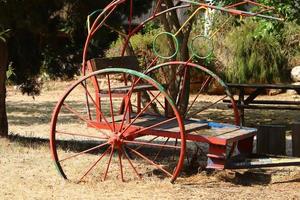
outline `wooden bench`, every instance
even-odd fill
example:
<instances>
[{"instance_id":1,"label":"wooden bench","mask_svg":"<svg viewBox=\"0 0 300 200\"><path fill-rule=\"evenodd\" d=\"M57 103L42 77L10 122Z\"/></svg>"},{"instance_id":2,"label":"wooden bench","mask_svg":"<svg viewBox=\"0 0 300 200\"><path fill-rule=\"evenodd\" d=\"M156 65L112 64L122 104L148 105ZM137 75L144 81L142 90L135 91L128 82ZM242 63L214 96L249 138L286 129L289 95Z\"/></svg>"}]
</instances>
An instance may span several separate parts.
<instances>
[{"instance_id":1,"label":"wooden bench","mask_svg":"<svg viewBox=\"0 0 300 200\"><path fill-rule=\"evenodd\" d=\"M234 94L234 90L237 90L239 96L237 101L236 102L240 112L240 120L242 125L246 124L245 123L244 116L244 110L247 109L262 109L285 110L300 110L300 101L273 100L256 100L256 97L263 94L266 90L267 89L273 89L294 90L300 94L300 85L277 84L236 84L228 83L227 85ZM246 99L245 97L245 91L251 89L249 94ZM228 100L224 100L225 103L230 103L230 101Z\"/></svg>"},{"instance_id":2,"label":"wooden bench","mask_svg":"<svg viewBox=\"0 0 300 200\"><path fill-rule=\"evenodd\" d=\"M253 147L253 139L256 134L256 129L236 126L228 124L209 122L205 120L195 119L183 119L186 140L196 142L207 143L209 147L207 157L208 157L207 168L217 169L221 170L225 168L227 159L230 155L228 147L232 144L237 144L237 148L240 154L251 154ZM155 125L169 118L161 117L154 115L148 114L144 114L137 119L136 119L132 125L133 128L137 130L144 128L153 126L154 127L138 134L142 135L151 135L176 139L178 138L178 134L180 131L176 119L172 120L160 125ZM122 120L122 116L118 117L114 117L116 122ZM135 119L135 114L131 115L131 119ZM108 121L112 121L109 118Z\"/></svg>"}]
</instances>

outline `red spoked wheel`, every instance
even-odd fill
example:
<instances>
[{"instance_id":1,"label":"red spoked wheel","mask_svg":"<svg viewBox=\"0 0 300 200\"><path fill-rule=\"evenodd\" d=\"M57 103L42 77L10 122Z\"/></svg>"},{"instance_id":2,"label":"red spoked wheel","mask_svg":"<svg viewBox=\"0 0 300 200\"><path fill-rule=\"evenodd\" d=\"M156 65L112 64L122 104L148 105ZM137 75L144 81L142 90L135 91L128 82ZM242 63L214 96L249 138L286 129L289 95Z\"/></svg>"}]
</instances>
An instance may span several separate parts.
<instances>
[{"instance_id":1,"label":"red spoked wheel","mask_svg":"<svg viewBox=\"0 0 300 200\"><path fill-rule=\"evenodd\" d=\"M184 126L180 115L173 101L160 84L148 76L132 70L117 68L112 68L97 71L83 77L72 85L66 92L56 106L52 116L50 142L52 157L61 176L72 181L79 182L106 180L108 176L119 177L122 181L149 176L169 177L173 183L179 174L184 162L185 144ZM165 117L165 106L171 107L174 115L170 118ZM121 78L125 72L129 86L124 87ZM142 97L146 94L147 98ZM139 91L143 91L142 95Z\"/></svg>"}]
</instances>

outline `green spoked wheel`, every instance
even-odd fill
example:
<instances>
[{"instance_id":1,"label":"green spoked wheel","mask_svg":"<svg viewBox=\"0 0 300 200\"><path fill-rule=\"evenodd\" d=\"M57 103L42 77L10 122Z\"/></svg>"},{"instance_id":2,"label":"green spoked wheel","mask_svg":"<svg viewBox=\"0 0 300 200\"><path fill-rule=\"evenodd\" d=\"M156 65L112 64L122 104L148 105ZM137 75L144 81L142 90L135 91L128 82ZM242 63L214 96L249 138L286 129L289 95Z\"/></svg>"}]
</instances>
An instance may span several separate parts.
<instances>
[{"instance_id":1,"label":"green spoked wheel","mask_svg":"<svg viewBox=\"0 0 300 200\"><path fill-rule=\"evenodd\" d=\"M182 61L173 61L169 62L166 62L152 67L144 73L150 76L164 86L167 93L171 96L173 96L176 106L181 110L181 114L184 119L195 118L199 118L205 120L239 125L239 113L232 94L223 80L213 72L207 68L194 63ZM187 102L188 102L185 109L179 108L182 106L181 102L188 97ZM222 106L223 100L227 100L231 106ZM217 114L218 108L222 116ZM176 81L176 84L170 84Z\"/></svg>"},{"instance_id":2,"label":"green spoked wheel","mask_svg":"<svg viewBox=\"0 0 300 200\"><path fill-rule=\"evenodd\" d=\"M68 89L58 102L52 114L50 143L52 158L61 176L66 179L77 182L98 181L117 177L124 181L151 176L168 177L173 183L179 174L184 162L185 144L185 136L183 122L174 102L159 83L146 75L132 70L117 68L111 68L97 71L83 77L77 81ZM166 107L171 108L174 115L166 118ZM122 78L125 73L129 86L124 86ZM142 97L146 93L147 99Z\"/></svg>"},{"instance_id":3,"label":"green spoked wheel","mask_svg":"<svg viewBox=\"0 0 300 200\"><path fill-rule=\"evenodd\" d=\"M173 61L167 62L152 67L144 73L152 77L163 85L164 85L166 92L173 98L178 109L183 119L184 124L187 128L190 122L195 119L206 122L213 122L240 125L239 114L235 101L227 86L222 79L210 70L205 67L190 62L178 61ZM235 150L236 143L228 144L228 147L227 157L231 157ZM205 131L199 127L199 130L194 129L193 134L200 135L206 135ZM189 159L189 155L194 152L191 150L193 152L187 153L187 159ZM186 127L186 134L190 132ZM189 151L188 147L186 151Z\"/></svg>"}]
</instances>

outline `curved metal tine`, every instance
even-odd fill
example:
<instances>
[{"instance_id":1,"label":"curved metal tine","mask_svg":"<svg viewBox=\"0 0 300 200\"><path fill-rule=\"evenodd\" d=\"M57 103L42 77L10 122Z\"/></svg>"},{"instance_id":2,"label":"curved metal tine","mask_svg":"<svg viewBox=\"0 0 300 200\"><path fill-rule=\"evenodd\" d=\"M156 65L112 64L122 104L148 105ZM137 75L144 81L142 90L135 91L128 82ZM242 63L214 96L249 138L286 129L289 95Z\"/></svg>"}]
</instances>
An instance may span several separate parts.
<instances>
[{"instance_id":1,"label":"curved metal tine","mask_svg":"<svg viewBox=\"0 0 300 200\"><path fill-rule=\"evenodd\" d=\"M135 150L129 147L127 147L128 149L132 151L132 152L146 161L150 164L154 166L159 169L167 175L171 177L172 177L172 174L168 172L168 171L164 169L158 164L157 164L150 159L148 158L144 155L139 152L138 152Z\"/></svg>"},{"instance_id":2,"label":"curved metal tine","mask_svg":"<svg viewBox=\"0 0 300 200\"><path fill-rule=\"evenodd\" d=\"M108 152L111 147L108 147L104 153L96 160L97 161L93 163L83 175L79 180L78 183L82 181L85 176L97 165L97 162L98 164L101 160Z\"/></svg>"},{"instance_id":3,"label":"curved metal tine","mask_svg":"<svg viewBox=\"0 0 300 200\"><path fill-rule=\"evenodd\" d=\"M96 146L80 152L70 156L64 158L60 160L59 161L59 162L63 162L67 160L78 156L92 151L100 148L108 144L108 142L106 142L102 144Z\"/></svg>"},{"instance_id":4,"label":"curved metal tine","mask_svg":"<svg viewBox=\"0 0 300 200\"><path fill-rule=\"evenodd\" d=\"M97 129L98 131L106 136L107 136L108 139L109 137L109 135L106 135L108 134L100 130L93 124L88 121L90 120L88 120L79 113L74 109L66 103L64 102L62 105L68 110L72 113L76 115L79 119L83 121Z\"/></svg>"},{"instance_id":5,"label":"curved metal tine","mask_svg":"<svg viewBox=\"0 0 300 200\"><path fill-rule=\"evenodd\" d=\"M86 93L88 96L92 101L94 105L99 112L101 116L104 120L105 122L111 130L112 131L113 131L112 127L111 127L109 122L107 120L103 113L101 111L99 107L96 103L94 99L92 97L89 91L84 87L82 83L80 84L83 86L86 91Z\"/></svg>"}]
</instances>

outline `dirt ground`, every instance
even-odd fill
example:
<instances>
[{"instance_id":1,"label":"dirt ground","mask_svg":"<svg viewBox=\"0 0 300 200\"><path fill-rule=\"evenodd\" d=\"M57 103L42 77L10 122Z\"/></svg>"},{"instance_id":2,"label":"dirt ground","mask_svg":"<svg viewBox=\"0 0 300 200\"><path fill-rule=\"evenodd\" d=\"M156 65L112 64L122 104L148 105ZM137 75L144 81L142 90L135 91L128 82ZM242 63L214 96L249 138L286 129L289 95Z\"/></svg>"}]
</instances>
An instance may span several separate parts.
<instances>
[{"instance_id":1,"label":"dirt ground","mask_svg":"<svg viewBox=\"0 0 300 200\"><path fill-rule=\"evenodd\" d=\"M142 180L136 180L123 183L112 175L105 182L74 183L66 181L59 176L52 162L48 143L50 118L53 108L65 89L72 82L52 82L45 84L42 94L34 99L32 97L24 96L17 91L13 87L9 87L7 101L10 137L6 139L0 139L0 199L7 199L300 199L300 167L281 167L269 169L235 170L229 170L218 172L201 171L193 173L186 177L177 179L174 185L166 179L160 179L156 177L147 177ZM299 111L252 111L246 111L246 121L248 126L254 126L267 123L288 124L300 118ZM300 95L281 94L276 96L269 96L264 98L285 98L300 101ZM289 141L287 153L291 154Z\"/></svg>"}]
</instances>

